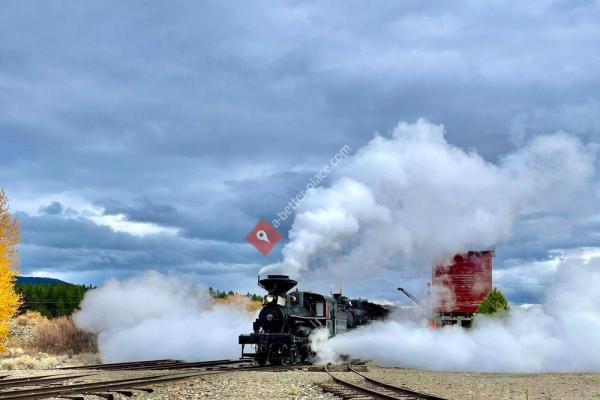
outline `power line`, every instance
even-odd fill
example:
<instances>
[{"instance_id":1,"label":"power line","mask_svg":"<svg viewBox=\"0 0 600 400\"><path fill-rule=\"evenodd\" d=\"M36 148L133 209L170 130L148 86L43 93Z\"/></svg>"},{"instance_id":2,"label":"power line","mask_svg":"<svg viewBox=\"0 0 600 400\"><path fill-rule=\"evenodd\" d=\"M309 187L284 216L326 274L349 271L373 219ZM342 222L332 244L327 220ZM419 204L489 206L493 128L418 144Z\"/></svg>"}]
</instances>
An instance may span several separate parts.
<instances>
[{"instance_id":1,"label":"power line","mask_svg":"<svg viewBox=\"0 0 600 400\"><path fill-rule=\"evenodd\" d=\"M497 281L492 282L495 284L516 285L532 285L547 286L551 284L549 283L542 283L522 282L511 282ZM405 276L401 276L398 278L405 279L413 279L415 280L430 279L430 277L417 277Z\"/></svg>"},{"instance_id":2,"label":"power line","mask_svg":"<svg viewBox=\"0 0 600 400\"><path fill-rule=\"evenodd\" d=\"M52 304L61 302L60 300L58 301L47 301L25 302L20 303L22 304ZM78 303L81 301L77 300L73 300L71 301L67 300L63 300L62 303Z\"/></svg>"}]
</instances>

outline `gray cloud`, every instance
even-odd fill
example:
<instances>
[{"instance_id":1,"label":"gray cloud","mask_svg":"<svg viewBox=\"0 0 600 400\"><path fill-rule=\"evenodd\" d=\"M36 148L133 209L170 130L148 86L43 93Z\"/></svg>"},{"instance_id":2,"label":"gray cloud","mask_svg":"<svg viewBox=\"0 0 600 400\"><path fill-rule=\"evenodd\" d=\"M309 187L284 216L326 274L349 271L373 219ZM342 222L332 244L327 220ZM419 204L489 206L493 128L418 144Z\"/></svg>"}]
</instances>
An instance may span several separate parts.
<instances>
[{"instance_id":1,"label":"gray cloud","mask_svg":"<svg viewBox=\"0 0 600 400\"><path fill-rule=\"evenodd\" d=\"M52 201L49 205L40 207L39 211L43 214L52 215L59 215L63 213L64 209L61 203L57 201Z\"/></svg>"},{"instance_id":2,"label":"gray cloud","mask_svg":"<svg viewBox=\"0 0 600 400\"><path fill-rule=\"evenodd\" d=\"M206 263L197 273L209 275L219 270L217 262L250 266L237 281L252 285L253 265L275 261L278 249L264 260L242 238L260 218L270 219L340 147L346 144L357 150L377 131L387 135L397 121L424 117L446 125L450 143L474 149L492 161L535 134L565 129L587 141L598 141L600 98L598 44L600 8L594 1L567 2L481 3L469 1L430 5L417 1L373 5L366 11L363 3L269 2L260 4L180 1L147 4L140 2L84 2L68 4L41 2L5 2L0 7L0 181L13 200L23 226L22 267L25 272L43 269L91 271L98 281L109 271L138 270L153 264L159 268L192 269L196 263ZM519 222L513 241L498 246L497 266L502 269L509 259L543 259L551 248L599 244L592 216L598 211L591 205L581 213ZM64 216L60 211L75 206L64 201L65 195L104 209L106 215L123 215L129 220L180 229L177 236L151 235L140 238L97 225L76 211Z\"/></svg>"}]
</instances>

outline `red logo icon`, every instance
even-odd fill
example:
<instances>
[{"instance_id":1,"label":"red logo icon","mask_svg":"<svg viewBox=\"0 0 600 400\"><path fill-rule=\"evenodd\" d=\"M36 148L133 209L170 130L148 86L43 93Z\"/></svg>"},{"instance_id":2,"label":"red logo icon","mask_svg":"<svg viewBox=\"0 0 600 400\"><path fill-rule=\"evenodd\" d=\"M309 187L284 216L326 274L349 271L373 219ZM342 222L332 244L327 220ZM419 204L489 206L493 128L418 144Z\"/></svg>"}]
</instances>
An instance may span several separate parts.
<instances>
[{"instance_id":1,"label":"red logo icon","mask_svg":"<svg viewBox=\"0 0 600 400\"><path fill-rule=\"evenodd\" d=\"M267 221L263 219L259 221L246 237L246 240L251 244L265 257L283 236Z\"/></svg>"}]
</instances>

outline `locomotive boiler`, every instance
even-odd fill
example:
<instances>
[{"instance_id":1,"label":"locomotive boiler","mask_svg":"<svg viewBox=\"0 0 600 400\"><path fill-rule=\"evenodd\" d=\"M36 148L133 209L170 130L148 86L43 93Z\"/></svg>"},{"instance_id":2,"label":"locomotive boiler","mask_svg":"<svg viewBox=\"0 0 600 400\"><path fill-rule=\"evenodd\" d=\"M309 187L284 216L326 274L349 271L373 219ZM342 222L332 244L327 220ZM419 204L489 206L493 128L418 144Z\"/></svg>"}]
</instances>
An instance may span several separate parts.
<instances>
[{"instance_id":1,"label":"locomotive boiler","mask_svg":"<svg viewBox=\"0 0 600 400\"><path fill-rule=\"evenodd\" d=\"M388 310L381 306L362 299L352 300L337 293L330 297L316 293L296 290L289 292L298 283L286 275L268 275L267 278L257 280L259 285L268 292L264 299L263 306L253 325L253 333L239 335L239 343L242 347L242 358L254 358L261 366L267 363L276 364L294 363L307 360L313 355L310 347L309 336L315 329L326 328L330 336L342 333L376 319L386 318ZM245 352L247 346L254 349L254 353Z\"/></svg>"}]
</instances>

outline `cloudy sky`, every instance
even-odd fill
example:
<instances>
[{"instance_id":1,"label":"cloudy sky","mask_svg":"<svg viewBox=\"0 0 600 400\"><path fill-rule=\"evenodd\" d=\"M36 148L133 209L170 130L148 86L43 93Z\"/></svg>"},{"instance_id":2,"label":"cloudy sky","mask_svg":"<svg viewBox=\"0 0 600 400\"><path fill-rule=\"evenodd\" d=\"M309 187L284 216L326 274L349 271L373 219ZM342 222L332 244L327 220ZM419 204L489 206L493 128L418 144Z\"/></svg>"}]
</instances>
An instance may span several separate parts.
<instances>
[{"instance_id":1,"label":"cloudy sky","mask_svg":"<svg viewBox=\"0 0 600 400\"><path fill-rule=\"evenodd\" d=\"M270 220L343 145L358 150L378 132L386 136L399 121L415 121L419 116L445 125L448 141L494 162L536 134L563 130L576 135L586 144L600 140L600 3L592 1L460 2L430 4L414 1L371 3L367 9L363 2L231 2L5 1L0 4L0 186L6 190L22 228L21 274L52 276L72 281L98 284L108 277L123 277L148 268L192 274L211 286L253 290L258 269L281 258L281 243L265 258L243 239L260 218ZM496 275L514 302L536 302L543 284L552 276L552 251L600 245L597 211L591 206L585 215L568 213L532 215L518 221L512 241L497 246ZM362 294L391 291L399 284L382 275L361 287ZM404 284L419 293L422 280ZM280 228L286 242L289 220Z\"/></svg>"}]
</instances>

